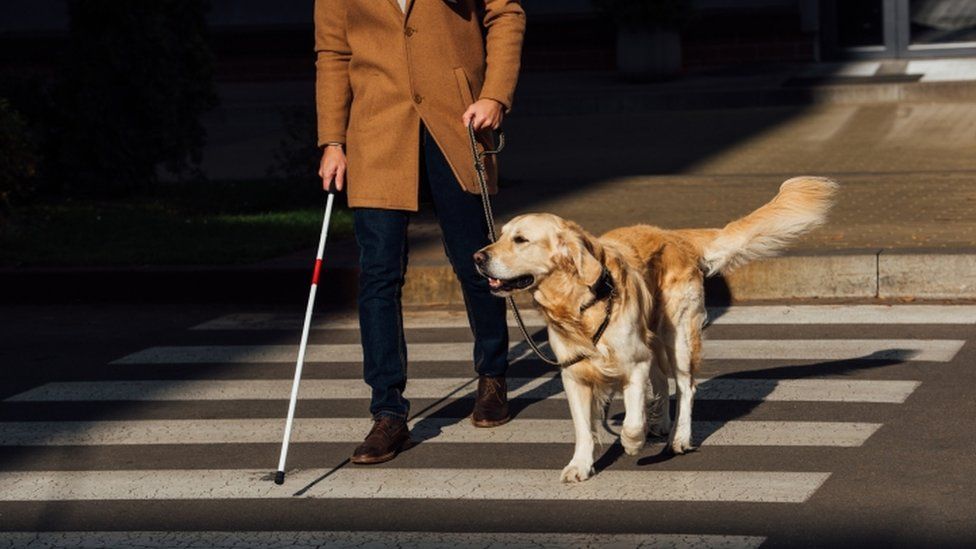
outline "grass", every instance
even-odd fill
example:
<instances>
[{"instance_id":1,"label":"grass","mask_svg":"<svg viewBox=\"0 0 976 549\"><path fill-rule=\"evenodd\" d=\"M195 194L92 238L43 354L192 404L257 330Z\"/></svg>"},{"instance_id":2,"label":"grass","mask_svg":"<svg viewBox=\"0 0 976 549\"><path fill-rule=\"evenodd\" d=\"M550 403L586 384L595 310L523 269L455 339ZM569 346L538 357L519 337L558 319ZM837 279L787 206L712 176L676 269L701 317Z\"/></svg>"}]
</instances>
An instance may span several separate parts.
<instances>
[{"instance_id":1,"label":"grass","mask_svg":"<svg viewBox=\"0 0 976 549\"><path fill-rule=\"evenodd\" d=\"M0 228L0 266L98 266L240 264L263 260L315 246L319 237L325 200L321 191L278 182L222 182L170 185L151 194L111 201L81 200L40 203L18 208L13 218ZM333 215L329 238L344 238L352 233L351 213L338 207Z\"/></svg>"}]
</instances>

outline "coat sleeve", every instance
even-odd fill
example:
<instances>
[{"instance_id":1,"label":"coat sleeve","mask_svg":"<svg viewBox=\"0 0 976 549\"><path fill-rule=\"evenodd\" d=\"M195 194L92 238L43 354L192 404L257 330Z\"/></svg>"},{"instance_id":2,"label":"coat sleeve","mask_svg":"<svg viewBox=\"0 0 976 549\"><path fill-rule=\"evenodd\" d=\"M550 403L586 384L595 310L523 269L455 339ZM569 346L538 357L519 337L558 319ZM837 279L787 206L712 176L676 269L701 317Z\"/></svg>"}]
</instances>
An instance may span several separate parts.
<instances>
[{"instance_id":1,"label":"coat sleeve","mask_svg":"<svg viewBox=\"0 0 976 549\"><path fill-rule=\"evenodd\" d=\"M315 0L314 11L316 66L316 98L318 141L319 147L332 142L345 143L352 96L349 75L349 64L351 57L351 51L346 36L346 0Z\"/></svg>"},{"instance_id":2,"label":"coat sleeve","mask_svg":"<svg viewBox=\"0 0 976 549\"><path fill-rule=\"evenodd\" d=\"M486 57L487 65L485 79L479 99L493 99L503 104L507 111L511 109L515 89L520 69L522 46L526 23L523 9L519 0L485 0L485 9L483 23L486 30Z\"/></svg>"}]
</instances>

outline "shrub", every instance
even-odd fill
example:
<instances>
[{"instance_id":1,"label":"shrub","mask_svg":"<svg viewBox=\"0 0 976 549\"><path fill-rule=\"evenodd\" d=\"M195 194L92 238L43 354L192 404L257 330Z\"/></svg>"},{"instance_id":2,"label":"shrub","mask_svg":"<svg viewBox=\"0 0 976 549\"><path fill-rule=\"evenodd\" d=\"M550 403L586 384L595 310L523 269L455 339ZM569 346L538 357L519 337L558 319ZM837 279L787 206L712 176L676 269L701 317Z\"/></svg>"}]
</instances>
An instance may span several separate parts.
<instances>
[{"instance_id":1,"label":"shrub","mask_svg":"<svg viewBox=\"0 0 976 549\"><path fill-rule=\"evenodd\" d=\"M23 198L30 192L36 172L37 158L36 150L27 125L19 113L12 108L6 99L0 98L0 220L10 216L12 203L15 199Z\"/></svg>"},{"instance_id":2,"label":"shrub","mask_svg":"<svg viewBox=\"0 0 976 549\"><path fill-rule=\"evenodd\" d=\"M207 41L205 16L209 5L201 0L69 0L70 42L65 58L66 62L53 96L57 117L52 149L53 174L71 195L117 195L153 186L160 167L182 176L193 174L199 165L206 136L200 117L216 105L211 53Z\"/></svg>"}]
</instances>

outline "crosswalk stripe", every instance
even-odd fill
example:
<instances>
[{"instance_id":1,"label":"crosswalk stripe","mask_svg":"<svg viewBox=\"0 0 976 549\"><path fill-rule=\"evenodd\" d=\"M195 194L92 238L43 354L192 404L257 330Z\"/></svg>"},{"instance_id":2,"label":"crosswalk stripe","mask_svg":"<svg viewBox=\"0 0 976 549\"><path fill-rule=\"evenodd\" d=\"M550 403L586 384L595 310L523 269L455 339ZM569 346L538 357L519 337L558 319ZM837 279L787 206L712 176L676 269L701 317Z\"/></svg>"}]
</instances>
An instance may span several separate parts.
<instances>
[{"instance_id":1,"label":"crosswalk stripe","mask_svg":"<svg viewBox=\"0 0 976 549\"><path fill-rule=\"evenodd\" d=\"M578 500L800 503L807 500L830 475L824 472L722 471L604 471L585 483L566 485L559 482L558 471L517 469L374 469L340 468L327 476L326 468L290 472L283 487L270 483L268 470L195 470L0 472L0 501L132 500L237 499L293 498L300 490L302 497L318 498L496 500Z\"/></svg>"},{"instance_id":2,"label":"crosswalk stripe","mask_svg":"<svg viewBox=\"0 0 976 549\"><path fill-rule=\"evenodd\" d=\"M356 549L364 547L396 547L400 549L456 549L460 547L505 547L511 549L567 548L638 547L645 549L696 549L701 548L724 549L746 549L759 547L767 538L759 536L667 534L522 533L480 532L476 533L380 531L374 532L318 532L300 531L210 532L0 532L0 547L28 547L38 549L72 547L137 547L147 549L174 549L207 547L217 549L255 549L271 547L286 547L290 549L317 549L325 547L336 549Z\"/></svg>"},{"instance_id":3,"label":"crosswalk stripe","mask_svg":"<svg viewBox=\"0 0 976 549\"><path fill-rule=\"evenodd\" d=\"M818 340L706 340L703 349L704 357L715 360L760 359L775 360L840 360L861 359L945 362L951 361L966 342L961 340L868 339ZM166 346L152 347L113 361L113 364L248 363L268 363L291 362L295 360L297 351L294 345L217 345L213 346ZM419 343L409 346L408 355L413 362L472 361L472 343L459 343ZM308 345L306 357L307 362L332 363L361 362L363 358L361 345L357 344ZM509 355L510 360L532 359L533 355L523 342L514 343Z\"/></svg>"},{"instance_id":4,"label":"crosswalk stripe","mask_svg":"<svg viewBox=\"0 0 976 549\"><path fill-rule=\"evenodd\" d=\"M709 308L709 317L714 325L806 325L913 324L976 324L976 306L972 305L789 305L787 306L736 306L725 308Z\"/></svg>"},{"instance_id":5,"label":"crosswalk stripe","mask_svg":"<svg viewBox=\"0 0 976 549\"><path fill-rule=\"evenodd\" d=\"M226 315L194 326L192 330L301 330L303 322L303 316L295 314L255 313L240 313ZM467 314L462 310L449 310L447 311L404 311L403 316L404 327L410 329L469 328ZM313 319L311 330L360 330L358 317L354 314L337 314ZM519 310L527 327L540 328L546 325L537 310ZM507 318L507 322L510 327L518 327L510 313Z\"/></svg>"},{"instance_id":6,"label":"crosswalk stripe","mask_svg":"<svg viewBox=\"0 0 976 549\"><path fill-rule=\"evenodd\" d=\"M283 425L281 419L163 420L68 422L0 422L0 446L68 446L180 444L235 444L280 442ZM848 447L861 446L881 425L873 423L779 421L693 422L693 435L696 445L702 443L711 446L823 446ZM411 422L413 440L438 443L571 444L574 439L572 420L518 419L504 426L489 430L473 428L465 418L424 418ZM292 442L352 443L360 441L371 425L369 418L309 418L296 421L291 438ZM616 432L610 431L602 436L616 437ZM612 426L613 431L619 431L619 426Z\"/></svg>"},{"instance_id":7,"label":"crosswalk stripe","mask_svg":"<svg viewBox=\"0 0 976 549\"><path fill-rule=\"evenodd\" d=\"M848 325L863 324L976 324L976 305L786 305L782 306L753 306L709 307L708 314L714 325L768 324L773 325L802 324ZM241 313L222 316L193 327L197 330L299 330L302 325L302 318L299 314ZM467 328L468 322L465 311L417 311L404 313L404 325L408 328ZM317 330L359 330L358 317L349 314L316 319L312 327ZM538 311L528 309L521 312L528 327L537 328L546 325ZM509 326L517 326L510 314L508 320Z\"/></svg>"},{"instance_id":8,"label":"crosswalk stripe","mask_svg":"<svg viewBox=\"0 0 976 549\"><path fill-rule=\"evenodd\" d=\"M214 469L167 469L188 466L172 461L140 465L153 470L47 471L0 471L0 502L263 499L308 498L335 499L704 502L801 503L808 500L832 474L825 471L762 471L666 470L650 467L639 470L604 470L584 484L560 484L558 469L370 468L307 469L290 471L285 487L274 486L267 470L218 468L254 466L234 461L195 465ZM149 368L167 378L186 370L197 378L212 377L195 364L236 364L216 377L285 377L271 366L295 362L295 345L206 345L150 347L115 360L112 376L138 379L48 383L6 399L11 402L173 401L177 402L250 400L285 401L290 391L291 379L142 379ZM0 546L61 546L84 543L170 547L180 546L257 547L286 542L291 546L360 546L368 544L452 548L465 545L598 546L613 544L678 547L759 546L763 537L701 535L531 534L400 532L16 532L0 534ZM52 447L41 452L74 452L73 446L132 453L134 445L169 445L159 451L189 445L279 444L283 422L279 417L195 419L131 420L124 414L114 421L0 421L0 447ZM951 362L966 342L954 339L706 339L703 352L708 360ZM903 404L921 383L909 380L734 378L699 379L696 400ZM899 306L796 305L709 308L709 317L715 325L976 324L976 306ZM693 444L706 446L851 448L864 445L883 424L845 421L751 421L694 421ZM410 422L414 441L441 444L506 444L571 445L574 437L571 419L550 412L528 415L563 419L518 419L494 430L475 429L466 418L423 417ZM304 417L295 422L292 443L357 443L371 426L368 418ZM472 361L472 344L454 335L439 343L440 333L413 333L423 341L409 346L411 362L430 362L426 376L455 375L446 363ZM332 334L344 344L309 344L306 362L332 364L320 377L346 377L348 368L364 359L354 333ZM369 399L371 390L361 379L305 379L302 385L302 399L326 401L329 409L347 405L344 401ZM300 330L301 316L259 313L229 315L195 326L193 330ZM412 378L405 393L409 398L442 399L472 398L477 378L463 377ZM509 378L509 398L523 400L566 399L558 373L539 377ZM468 328L465 311L406 313L405 327L426 329ZM316 319L314 330L358 330L358 318L348 315ZM535 358L524 342L513 340L509 355L511 362ZM218 342L257 343L248 334L219 334ZM620 428L618 415L601 434L602 441L612 440ZM526 315L530 328L543 327L542 318L534 310ZM61 465L37 464L36 469L62 469ZM210 342L197 333L196 344ZM535 374L537 363L522 375Z\"/></svg>"},{"instance_id":9,"label":"crosswalk stripe","mask_svg":"<svg viewBox=\"0 0 976 549\"><path fill-rule=\"evenodd\" d=\"M284 400L290 394L291 380L199 380L52 382L5 399L12 402L81 401ZM702 379L699 384L695 398L699 400L738 400L761 401L903 403L920 383L906 380L788 379ZM303 398L332 400L339 399L369 399L370 388L359 379L310 379L302 381L301 392ZM409 380L406 393L410 398L461 398L473 395L476 379L458 378L433 378ZM509 378L509 397L513 399L528 399L565 398L560 378L556 377Z\"/></svg>"}]
</instances>

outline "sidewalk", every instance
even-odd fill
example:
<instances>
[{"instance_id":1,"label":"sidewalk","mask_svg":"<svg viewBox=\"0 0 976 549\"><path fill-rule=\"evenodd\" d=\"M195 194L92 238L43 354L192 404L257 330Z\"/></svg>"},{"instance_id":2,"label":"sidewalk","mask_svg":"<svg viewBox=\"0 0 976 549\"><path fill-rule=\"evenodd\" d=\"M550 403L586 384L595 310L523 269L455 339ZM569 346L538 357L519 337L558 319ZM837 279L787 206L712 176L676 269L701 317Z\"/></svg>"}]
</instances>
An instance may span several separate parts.
<instances>
[{"instance_id":1,"label":"sidewalk","mask_svg":"<svg viewBox=\"0 0 976 549\"><path fill-rule=\"evenodd\" d=\"M784 258L751 264L712 286L713 298L744 300L807 298L839 299L976 299L976 128L976 111L971 104L952 101L839 103L734 109L658 111L630 114L597 113L593 114L513 116L506 127L510 147L502 154L504 185L494 204L501 223L522 212L547 211L572 219L596 234L618 226L644 222L671 228L720 226L755 209L773 197L782 181L800 174L824 175L838 180L842 189L827 225L801 240ZM415 303L460 303L460 297L440 245L432 219L416 224L405 296ZM355 254L333 250L332 261L355 267ZM976 82L959 81L952 83L976 91Z\"/></svg>"},{"instance_id":2,"label":"sidewalk","mask_svg":"<svg viewBox=\"0 0 976 549\"><path fill-rule=\"evenodd\" d=\"M520 212L547 211L571 218L595 234L625 224L648 223L672 228L721 226L770 200L783 180L800 174L834 177L843 187L828 224L799 242L786 257L752 264L709 286L712 301L779 299L976 299L976 108L976 60L939 60L762 69L750 74L696 73L678 81L628 86L603 73L526 74L515 110L506 123L509 145L502 158L503 187L495 202L500 224ZM265 173L256 164L276 146L281 130L271 119L273 108L303 103L305 83L278 83L278 95L270 88L233 88L212 130L211 177ZM313 249L244 268L148 269L156 290L175 299L200 294L213 298L304 299ZM410 264L404 298L408 304L458 304L460 296L432 218L423 212L412 226ZM353 241L334 241L327 248L323 300L347 306L355 297L357 252ZM773 97L773 90L795 89L818 101L752 104L737 109L720 101L706 104L709 108L661 108L661 103L693 105L693 96L726 96ZM11 295L18 284L57 287L58 273L20 272L16 281L5 272L4 292ZM107 295L134 286L131 272L86 274Z\"/></svg>"},{"instance_id":3,"label":"sidewalk","mask_svg":"<svg viewBox=\"0 0 976 549\"><path fill-rule=\"evenodd\" d=\"M544 125L544 120L531 121L527 119L560 116L628 115L670 112L679 115L701 111L877 104L918 103L976 103L976 59L902 61L741 66L691 70L679 77L661 82L631 83L621 80L616 73L583 71L525 72L520 78L514 109L506 125L511 129L520 122ZM310 80L288 81L223 82L219 83L220 107L205 119L209 139L203 167L212 179L251 179L264 175L274 159L274 151L290 136L283 122L286 115L297 113L314 121L314 82ZM580 137L594 137L591 132Z\"/></svg>"},{"instance_id":4,"label":"sidewalk","mask_svg":"<svg viewBox=\"0 0 976 549\"><path fill-rule=\"evenodd\" d=\"M658 82L632 83L623 81L611 72L562 72L528 73L521 80L517 99L519 112L531 115L651 112L661 110L747 108L821 104L858 104L888 102L970 101L976 99L976 59L891 60L819 63L802 65L788 64L772 64L749 66L733 66L689 71L678 78Z\"/></svg>"}]
</instances>

